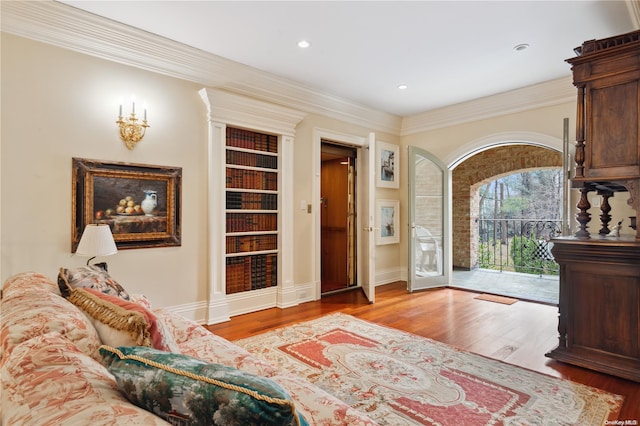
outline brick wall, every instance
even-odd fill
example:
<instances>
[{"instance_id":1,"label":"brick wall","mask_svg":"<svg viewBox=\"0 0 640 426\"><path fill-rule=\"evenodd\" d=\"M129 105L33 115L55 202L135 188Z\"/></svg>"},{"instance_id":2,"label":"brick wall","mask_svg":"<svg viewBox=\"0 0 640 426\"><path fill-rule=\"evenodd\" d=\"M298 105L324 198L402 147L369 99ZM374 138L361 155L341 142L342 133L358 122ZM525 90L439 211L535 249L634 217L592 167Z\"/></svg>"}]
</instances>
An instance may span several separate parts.
<instances>
[{"instance_id":1,"label":"brick wall","mask_svg":"<svg viewBox=\"0 0 640 426\"><path fill-rule=\"evenodd\" d=\"M474 269L478 267L477 251L478 247L478 227L476 222L479 212L479 196L478 191L481 186L499 177L526 170L562 166L562 154L556 151L536 146L526 145L505 145L480 152L470 157L456 167L452 173L452 215L453 237L453 268L468 269Z\"/></svg>"}]
</instances>

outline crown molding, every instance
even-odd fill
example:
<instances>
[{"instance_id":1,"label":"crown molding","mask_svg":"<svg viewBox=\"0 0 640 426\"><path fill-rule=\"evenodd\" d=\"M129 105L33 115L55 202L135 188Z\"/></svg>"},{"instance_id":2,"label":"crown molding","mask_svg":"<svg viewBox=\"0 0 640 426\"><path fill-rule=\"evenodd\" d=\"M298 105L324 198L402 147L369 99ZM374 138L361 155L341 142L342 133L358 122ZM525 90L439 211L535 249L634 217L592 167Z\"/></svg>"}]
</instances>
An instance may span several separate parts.
<instances>
[{"instance_id":1,"label":"crown molding","mask_svg":"<svg viewBox=\"0 0 640 426\"><path fill-rule=\"evenodd\" d=\"M425 112L417 115L405 117L403 120L401 134L403 136L436 129L495 117L569 102L576 102L576 91L570 75L569 77L553 80L478 99Z\"/></svg>"},{"instance_id":2,"label":"crown molding","mask_svg":"<svg viewBox=\"0 0 640 426\"><path fill-rule=\"evenodd\" d=\"M429 111L404 118L369 108L337 96L319 91L312 88L147 32L104 18L56 1L0 1L2 17L2 31L85 54L200 84L204 87L215 88L304 112L328 117L359 126L369 130L402 136L562 103L575 101L575 92L570 77L551 81ZM640 1L626 0L630 15L636 27L640 21Z\"/></svg>"},{"instance_id":3,"label":"crown molding","mask_svg":"<svg viewBox=\"0 0 640 426\"><path fill-rule=\"evenodd\" d=\"M345 99L315 90L309 87L144 31L87 12L59 2L48 0L44 1L0 1L2 17L2 31L85 54L173 77L198 83L207 87L217 88L306 112L325 116L378 131L399 134L401 117L365 107Z\"/></svg>"},{"instance_id":4,"label":"crown molding","mask_svg":"<svg viewBox=\"0 0 640 426\"><path fill-rule=\"evenodd\" d=\"M215 89L202 88L199 93L209 112L211 120L244 127L268 131L279 134L293 136L297 125L304 118L306 114L292 109L257 100Z\"/></svg>"}]
</instances>

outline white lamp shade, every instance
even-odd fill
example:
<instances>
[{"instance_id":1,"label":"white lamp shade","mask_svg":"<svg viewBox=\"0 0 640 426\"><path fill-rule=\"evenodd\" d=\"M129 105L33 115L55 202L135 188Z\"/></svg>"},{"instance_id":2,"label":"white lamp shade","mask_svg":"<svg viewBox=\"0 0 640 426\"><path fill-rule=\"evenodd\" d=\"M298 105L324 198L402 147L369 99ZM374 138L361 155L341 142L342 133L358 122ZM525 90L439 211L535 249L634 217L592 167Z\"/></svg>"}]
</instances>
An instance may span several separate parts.
<instances>
[{"instance_id":1,"label":"white lamp shade","mask_svg":"<svg viewBox=\"0 0 640 426\"><path fill-rule=\"evenodd\" d=\"M100 256L109 256L117 253L117 248L111 231L109 226L105 224L88 224L85 228L75 254L82 256L89 256L93 257Z\"/></svg>"}]
</instances>

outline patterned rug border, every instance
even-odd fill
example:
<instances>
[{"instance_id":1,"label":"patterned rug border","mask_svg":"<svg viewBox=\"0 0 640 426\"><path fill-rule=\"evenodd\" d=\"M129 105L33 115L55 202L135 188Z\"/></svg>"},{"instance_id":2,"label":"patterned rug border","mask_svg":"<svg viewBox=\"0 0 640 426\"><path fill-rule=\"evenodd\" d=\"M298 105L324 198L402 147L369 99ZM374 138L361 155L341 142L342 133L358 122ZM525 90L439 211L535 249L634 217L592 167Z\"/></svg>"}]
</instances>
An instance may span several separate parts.
<instances>
[{"instance_id":1,"label":"patterned rug border","mask_svg":"<svg viewBox=\"0 0 640 426\"><path fill-rule=\"evenodd\" d=\"M236 340L233 342L244 348L246 343L260 338L269 334L274 334L285 330L292 327L305 326L310 326L314 323L333 320L331 319L354 321L362 324L387 330L394 333L399 333L407 337L417 337L433 343L437 345L443 345L461 353L474 356L512 368L522 370L534 375L538 375L547 379L577 386L586 389L594 390L609 395L613 398L618 400L617 410L610 413L615 416L620 410L624 402L624 396L595 387L587 385L567 379L558 377L514 364L485 355L476 353L459 347L417 334L368 320L356 317L352 315L339 312L334 312L322 316L307 320L300 321L284 326L276 328L244 338Z\"/></svg>"}]
</instances>

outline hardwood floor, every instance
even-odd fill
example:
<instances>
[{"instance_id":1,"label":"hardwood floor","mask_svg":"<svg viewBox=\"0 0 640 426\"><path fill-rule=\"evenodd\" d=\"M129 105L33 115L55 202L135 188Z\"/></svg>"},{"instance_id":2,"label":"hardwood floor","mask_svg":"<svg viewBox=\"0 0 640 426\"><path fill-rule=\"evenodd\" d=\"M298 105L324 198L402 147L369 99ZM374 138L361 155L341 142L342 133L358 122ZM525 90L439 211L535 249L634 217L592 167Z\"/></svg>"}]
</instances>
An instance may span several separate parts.
<instances>
[{"instance_id":1,"label":"hardwood floor","mask_svg":"<svg viewBox=\"0 0 640 426\"><path fill-rule=\"evenodd\" d=\"M324 297L319 301L305 303L288 309L274 308L234 317L229 322L208 326L209 330L229 340L234 340L262 333L269 330L312 319L334 312L342 312L359 318L406 331L446 343L456 347L552 376L567 379L625 396L625 400L618 420L625 420L640 422L640 384L626 380L561 363L545 357L545 353L557 345L557 307L522 301L509 305L474 299L477 293L447 288L430 290L411 294L407 293L405 281L376 287L376 303L370 305L359 289Z\"/></svg>"}]
</instances>

